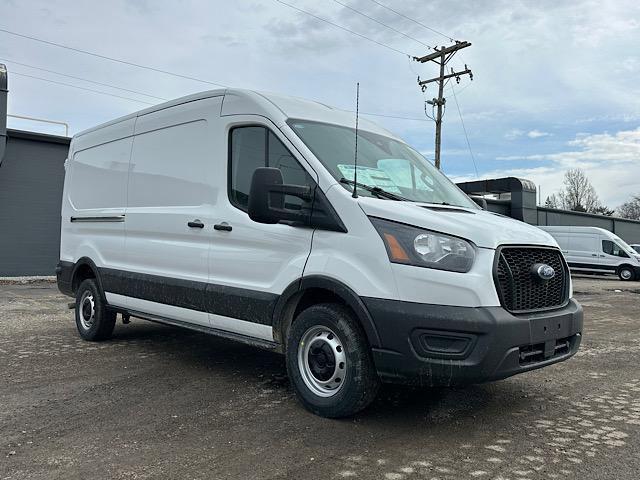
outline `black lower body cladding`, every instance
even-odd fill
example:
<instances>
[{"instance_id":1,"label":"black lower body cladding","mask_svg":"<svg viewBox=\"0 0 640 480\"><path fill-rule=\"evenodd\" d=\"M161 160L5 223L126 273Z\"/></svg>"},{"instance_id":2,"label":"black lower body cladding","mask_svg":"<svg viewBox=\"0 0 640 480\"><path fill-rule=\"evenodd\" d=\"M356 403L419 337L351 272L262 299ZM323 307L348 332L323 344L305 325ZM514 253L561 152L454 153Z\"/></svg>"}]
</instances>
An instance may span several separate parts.
<instances>
[{"instance_id":1,"label":"black lower body cladding","mask_svg":"<svg viewBox=\"0 0 640 480\"><path fill-rule=\"evenodd\" d=\"M432 305L381 299L363 298L376 326L382 346L373 350L374 361L379 374L384 381L417 385L444 386L477 383L501 379L568 359L576 353L580 345L583 326L583 314L581 306L572 299L564 308L527 315L513 315L500 307L480 307L476 308Z\"/></svg>"},{"instance_id":2,"label":"black lower body cladding","mask_svg":"<svg viewBox=\"0 0 640 480\"><path fill-rule=\"evenodd\" d=\"M60 261L56 267L56 273L58 289L65 295L70 296L74 296L72 285L73 276L75 265L73 262L64 261Z\"/></svg>"},{"instance_id":3,"label":"black lower body cladding","mask_svg":"<svg viewBox=\"0 0 640 480\"><path fill-rule=\"evenodd\" d=\"M201 282L106 268L93 267L92 271L98 278L100 287L107 292L192 310L222 315L259 324L271 324L271 318L278 296L270 293ZM59 290L66 295L74 296L73 285L74 274L80 263L60 261L56 269Z\"/></svg>"}]
</instances>

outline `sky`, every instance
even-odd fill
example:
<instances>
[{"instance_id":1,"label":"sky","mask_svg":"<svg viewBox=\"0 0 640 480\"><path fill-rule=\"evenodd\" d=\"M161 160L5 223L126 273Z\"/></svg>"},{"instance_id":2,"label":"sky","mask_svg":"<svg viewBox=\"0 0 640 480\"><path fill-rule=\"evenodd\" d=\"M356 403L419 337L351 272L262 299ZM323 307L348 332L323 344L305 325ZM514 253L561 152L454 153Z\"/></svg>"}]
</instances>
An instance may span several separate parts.
<instances>
[{"instance_id":1,"label":"sky","mask_svg":"<svg viewBox=\"0 0 640 480\"><path fill-rule=\"evenodd\" d=\"M449 66L458 70L467 65L473 70L473 82L467 76L446 86L447 107L443 123L442 170L455 181L516 176L531 180L539 186L542 200L559 189L566 169L582 167L605 204L613 209L640 191L640 8L638 0L595 1L455 0L286 0L290 4L392 48L387 48L273 0L200 1L124 0L74 2L63 0L0 0L0 29L34 37L107 56L229 86L276 92L312 99L344 109L355 109L355 84L360 81L360 110L370 119L388 128L432 160L434 144L434 124L425 117L424 100L438 95L432 86L423 94L415 81L437 75L435 64L419 64L409 58L431 53L427 46L449 45L452 38L473 43L455 56ZM0 61L9 67L9 113L67 122L71 134L102 122L172 98L217 87L212 85L122 64L22 38L0 31ZM9 118L9 127L64 134L64 127ZM151 95L147 96L56 75L54 71ZM125 97L118 98L38 80L34 76ZM402 17L379 4L401 12ZM360 13L392 28L387 28Z\"/></svg>"}]
</instances>

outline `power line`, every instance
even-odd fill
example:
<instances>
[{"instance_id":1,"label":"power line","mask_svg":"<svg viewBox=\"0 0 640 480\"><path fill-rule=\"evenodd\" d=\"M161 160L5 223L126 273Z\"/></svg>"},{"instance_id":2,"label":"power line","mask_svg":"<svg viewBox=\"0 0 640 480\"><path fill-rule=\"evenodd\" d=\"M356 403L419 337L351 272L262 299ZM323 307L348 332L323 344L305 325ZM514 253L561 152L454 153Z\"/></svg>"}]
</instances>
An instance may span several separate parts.
<instances>
[{"instance_id":1,"label":"power line","mask_svg":"<svg viewBox=\"0 0 640 480\"><path fill-rule=\"evenodd\" d=\"M32 36L19 33L0 28L0 32L52 46L123 64L181 78L229 88L226 85L202 79L127 61L72 47ZM408 53L395 48L325 19L280 0L275 1L352 34L403 55L411 57ZM41 68L13 61L7 60L16 64L91 83L163 100L164 98L116 86ZM80 89L86 91L151 105L154 104L136 99L87 88L21 73L14 72L14 74L64 86ZM413 121L425 121L424 119L418 118L372 113L361 113L367 115Z\"/></svg>"},{"instance_id":2,"label":"power line","mask_svg":"<svg viewBox=\"0 0 640 480\"><path fill-rule=\"evenodd\" d=\"M85 50L53 42L32 36L19 33L0 28L0 32L52 46L127 65L181 78L224 87L229 87L226 85L149 66L127 61ZM117 86L67 74L7 59L7 61L23 66L79 80L98 85L138 94L165 101L165 98ZM280 0L275 1L340 29L398 53L411 57L408 53L395 48L325 19ZM149 102L66 83L13 71L13 74L46 82L99 94L150 105L155 105ZM405 116L362 112L365 115L412 121L426 121L425 119Z\"/></svg>"},{"instance_id":3,"label":"power line","mask_svg":"<svg viewBox=\"0 0 640 480\"><path fill-rule=\"evenodd\" d=\"M424 46L430 49L434 48L424 43L420 40L407 34L376 19L350 6L343 3L338 0L332 0L336 3L344 7L381 25L388 29L389 29L407 38L419 43Z\"/></svg>"},{"instance_id":4,"label":"power line","mask_svg":"<svg viewBox=\"0 0 640 480\"><path fill-rule=\"evenodd\" d=\"M101 91L78 86L66 83L44 78L17 72L12 72L12 75L16 75L29 78L69 87L78 89L90 92L109 96L127 100L145 104L150 105L155 105L152 103L132 98Z\"/></svg>"},{"instance_id":5,"label":"power line","mask_svg":"<svg viewBox=\"0 0 640 480\"><path fill-rule=\"evenodd\" d=\"M132 98L92 89L44 78L17 72L12 72L12 75L16 75L43 81L55 84L78 89L98 94L105 95L150 105L155 105L155 104ZM412 121L426 121L425 119L398 115L392 115L369 112L360 112L361 115L380 117ZM339 109L347 112L354 113L354 111L343 109ZM82 80L91 82L92 81L84 79ZM115 87L108 85L112 88L119 88ZM97 83L96 81L91 83Z\"/></svg>"},{"instance_id":6,"label":"power line","mask_svg":"<svg viewBox=\"0 0 640 480\"><path fill-rule=\"evenodd\" d=\"M407 120L412 121L427 122L430 121L424 118L411 117L392 115L382 114L376 113L360 112L361 115L372 116L389 118Z\"/></svg>"},{"instance_id":7,"label":"power line","mask_svg":"<svg viewBox=\"0 0 640 480\"><path fill-rule=\"evenodd\" d=\"M376 0L369 0L376 4L412 22L419 25L428 30L432 32L442 36L446 38L452 42L455 42L455 39L445 34L426 25L391 8L383 4Z\"/></svg>"},{"instance_id":8,"label":"power line","mask_svg":"<svg viewBox=\"0 0 640 480\"><path fill-rule=\"evenodd\" d=\"M11 35L27 39L44 44L61 48L72 51L122 64L152 71L184 79L190 80L222 87L227 87L227 85L202 79L196 77L180 74L174 72L153 67L123 60L69 46L45 40L32 36L26 35L0 28L0 31Z\"/></svg>"},{"instance_id":9,"label":"power line","mask_svg":"<svg viewBox=\"0 0 640 480\"><path fill-rule=\"evenodd\" d=\"M93 84L107 87L127 92L141 95L163 101L167 101L168 99L161 97L130 89L96 81L63 73L39 67L19 62L13 60L0 58L0 61L3 61L30 68L66 77L77 80L79 80Z\"/></svg>"},{"instance_id":10,"label":"power line","mask_svg":"<svg viewBox=\"0 0 640 480\"><path fill-rule=\"evenodd\" d=\"M312 13L290 4L285 2L281 0L274 0L279 3L293 9L310 16L316 19L331 25L342 30L367 40L371 42L400 54L410 56L410 54L397 49L391 46L381 42L349 29L324 18L318 16Z\"/></svg>"},{"instance_id":11,"label":"power line","mask_svg":"<svg viewBox=\"0 0 640 480\"><path fill-rule=\"evenodd\" d=\"M475 159L469 140L465 125L463 118L457 99L456 93L454 88L452 84L451 88L459 115L469 151L473 164L476 175L477 178L479 175Z\"/></svg>"}]
</instances>

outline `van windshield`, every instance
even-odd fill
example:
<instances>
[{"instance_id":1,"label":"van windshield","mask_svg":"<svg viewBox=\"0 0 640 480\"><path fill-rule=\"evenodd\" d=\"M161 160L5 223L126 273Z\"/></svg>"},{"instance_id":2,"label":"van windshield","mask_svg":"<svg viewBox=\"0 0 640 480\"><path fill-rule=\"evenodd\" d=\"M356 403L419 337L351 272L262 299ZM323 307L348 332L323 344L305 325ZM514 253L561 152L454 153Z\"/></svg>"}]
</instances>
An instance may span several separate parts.
<instances>
[{"instance_id":1,"label":"van windshield","mask_svg":"<svg viewBox=\"0 0 640 480\"><path fill-rule=\"evenodd\" d=\"M457 206L475 209L479 208L474 202L443 174L421 155L406 144L392 138L364 131L358 131L358 153L357 182L372 187L377 187L411 201ZM338 182L342 179L353 181L356 171L353 164L355 147L355 129L347 127L311 121L289 119L288 124ZM360 195L377 196L365 189L357 189ZM341 182L344 188L354 188L346 182Z\"/></svg>"},{"instance_id":2,"label":"van windshield","mask_svg":"<svg viewBox=\"0 0 640 480\"><path fill-rule=\"evenodd\" d=\"M615 234L611 234L611 237L617 242L620 249L632 255L636 255L638 253L632 247L619 237Z\"/></svg>"}]
</instances>

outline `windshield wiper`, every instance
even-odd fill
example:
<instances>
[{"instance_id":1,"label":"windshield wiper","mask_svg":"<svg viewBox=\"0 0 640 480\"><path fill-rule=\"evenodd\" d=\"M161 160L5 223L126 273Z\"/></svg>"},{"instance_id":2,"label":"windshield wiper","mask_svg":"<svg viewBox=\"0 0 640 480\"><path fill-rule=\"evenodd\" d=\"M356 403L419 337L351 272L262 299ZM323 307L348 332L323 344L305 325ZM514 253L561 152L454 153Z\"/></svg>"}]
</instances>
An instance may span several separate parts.
<instances>
[{"instance_id":1,"label":"windshield wiper","mask_svg":"<svg viewBox=\"0 0 640 480\"><path fill-rule=\"evenodd\" d=\"M344 184L353 185L357 187L365 190L375 195L379 198L384 198L399 201L411 201L406 198L388 191L376 186L372 186L351 180L347 179L343 177L339 181Z\"/></svg>"}]
</instances>

